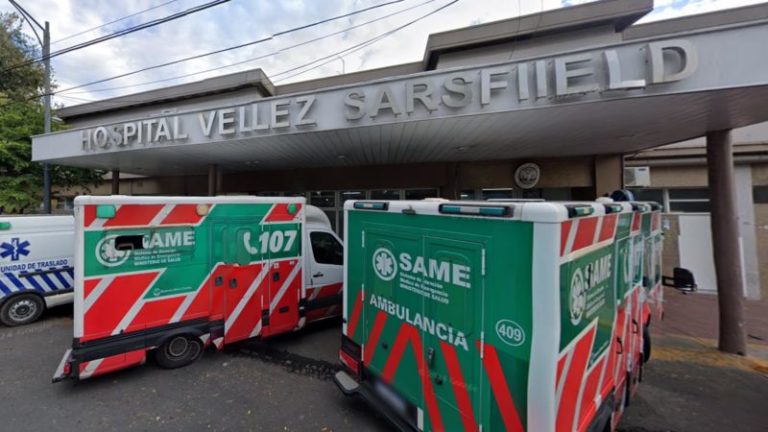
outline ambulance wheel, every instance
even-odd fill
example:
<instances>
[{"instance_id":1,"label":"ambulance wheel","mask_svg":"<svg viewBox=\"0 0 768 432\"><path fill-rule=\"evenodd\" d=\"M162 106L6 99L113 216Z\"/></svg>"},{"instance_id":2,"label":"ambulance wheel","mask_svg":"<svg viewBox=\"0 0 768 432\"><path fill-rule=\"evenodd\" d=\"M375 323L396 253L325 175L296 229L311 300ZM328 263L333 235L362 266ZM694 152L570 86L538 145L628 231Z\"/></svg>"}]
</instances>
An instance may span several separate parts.
<instances>
[{"instance_id":1,"label":"ambulance wheel","mask_svg":"<svg viewBox=\"0 0 768 432\"><path fill-rule=\"evenodd\" d=\"M651 356L652 347L651 340L651 336L649 326L645 325L643 331L643 362L646 363L650 360Z\"/></svg>"},{"instance_id":2,"label":"ambulance wheel","mask_svg":"<svg viewBox=\"0 0 768 432\"><path fill-rule=\"evenodd\" d=\"M5 301L0 308L0 321L7 326L17 326L31 323L37 320L41 315L45 308L42 298L34 294L27 293L14 296Z\"/></svg>"},{"instance_id":3,"label":"ambulance wheel","mask_svg":"<svg viewBox=\"0 0 768 432\"><path fill-rule=\"evenodd\" d=\"M155 350L155 359L158 365L165 369L172 369L182 367L192 363L199 358L203 350L203 344L198 338L187 335L177 335L168 339Z\"/></svg>"}]
</instances>

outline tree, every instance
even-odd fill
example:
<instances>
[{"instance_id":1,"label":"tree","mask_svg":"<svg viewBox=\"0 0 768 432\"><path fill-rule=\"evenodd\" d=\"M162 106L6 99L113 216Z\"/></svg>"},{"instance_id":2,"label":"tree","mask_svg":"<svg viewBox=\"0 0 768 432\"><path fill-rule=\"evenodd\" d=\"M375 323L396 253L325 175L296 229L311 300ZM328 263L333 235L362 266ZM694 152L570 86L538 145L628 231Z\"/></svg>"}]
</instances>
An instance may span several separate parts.
<instances>
[{"instance_id":1,"label":"tree","mask_svg":"<svg viewBox=\"0 0 768 432\"><path fill-rule=\"evenodd\" d=\"M43 92L44 70L40 62L17 67L39 56L39 51L33 41L21 32L22 20L15 14L0 14L0 213L20 213L37 211L41 202L43 173L41 164L31 162L31 135L43 134L43 108L40 96ZM86 189L101 182L103 173L99 171L57 166L51 166L52 185L64 187L82 187ZM54 124L53 130L65 129L64 125Z\"/></svg>"}]
</instances>

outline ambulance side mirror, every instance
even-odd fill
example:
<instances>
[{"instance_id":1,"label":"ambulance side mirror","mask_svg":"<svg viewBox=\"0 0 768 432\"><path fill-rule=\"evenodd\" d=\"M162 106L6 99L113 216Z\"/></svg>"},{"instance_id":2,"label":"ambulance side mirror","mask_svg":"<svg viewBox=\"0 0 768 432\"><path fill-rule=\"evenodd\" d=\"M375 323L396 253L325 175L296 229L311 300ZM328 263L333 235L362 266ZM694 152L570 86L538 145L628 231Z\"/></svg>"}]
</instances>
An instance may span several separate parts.
<instances>
[{"instance_id":1,"label":"ambulance side mirror","mask_svg":"<svg viewBox=\"0 0 768 432\"><path fill-rule=\"evenodd\" d=\"M6 231L11 229L11 223L9 222L0 222L0 231Z\"/></svg>"},{"instance_id":2,"label":"ambulance side mirror","mask_svg":"<svg viewBox=\"0 0 768 432\"><path fill-rule=\"evenodd\" d=\"M687 269L677 267L673 269L673 277L666 276L662 276L662 284L679 290L685 293L697 291L697 285L693 273Z\"/></svg>"},{"instance_id":3,"label":"ambulance side mirror","mask_svg":"<svg viewBox=\"0 0 768 432\"><path fill-rule=\"evenodd\" d=\"M114 205L98 205L96 210L96 214L97 218L106 219L110 219L115 217L116 213L116 209Z\"/></svg>"}]
</instances>

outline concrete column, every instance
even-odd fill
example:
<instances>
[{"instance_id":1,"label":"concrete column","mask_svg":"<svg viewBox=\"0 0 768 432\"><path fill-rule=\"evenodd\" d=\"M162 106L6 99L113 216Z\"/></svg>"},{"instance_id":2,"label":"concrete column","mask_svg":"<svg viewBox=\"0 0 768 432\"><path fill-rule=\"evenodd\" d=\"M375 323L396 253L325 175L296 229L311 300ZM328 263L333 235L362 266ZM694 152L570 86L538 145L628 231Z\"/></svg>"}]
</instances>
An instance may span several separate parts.
<instances>
[{"instance_id":1,"label":"concrete column","mask_svg":"<svg viewBox=\"0 0 768 432\"><path fill-rule=\"evenodd\" d=\"M460 192L458 187L459 181L459 163L447 163L445 167L446 172L445 175L445 180L441 186L440 191L440 197L451 200L458 200Z\"/></svg>"},{"instance_id":2,"label":"concrete column","mask_svg":"<svg viewBox=\"0 0 768 432\"><path fill-rule=\"evenodd\" d=\"M718 348L722 351L735 354L746 355L746 342L743 313L743 282L741 249L739 245L739 232L731 132L730 130L708 132L707 137L707 152L708 174L711 198L711 219L715 269L717 284L719 311L719 337Z\"/></svg>"},{"instance_id":3,"label":"concrete column","mask_svg":"<svg viewBox=\"0 0 768 432\"><path fill-rule=\"evenodd\" d=\"M619 189L623 189L623 159L622 155L606 155L602 156L595 156L594 163L594 181L595 197L603 196Z\"/></svg>"},{"instance_id":4,"label":"concrete column","mask_svg":"<svg viewBox=\"0 0 768 432\"><path fill-rule=\"evenodd\" d=\"M218 173L217 175L218 167L214 164L210 164L208 167L208 196L215 196L217 192L217 187Z\"/></svg>"},{"instance_id":5,"label":"concrete column","mask_svg":"<svg viewBox=\"0 0 768 432\"><path fill-rule=\"evenodd\" d=\"M113 170L112 172L111 187L111 194L114 195L119 195L120 193L120 171L118 170Z\"/></svg>"},{"instance_id":6,"label":"concrete column","mask_svg":"<svg viewBox=\"0 0 768 432\"><path fill-rule=\"evenodd\" d=\"M219 166L217 166L216 171L216 185L215 189L217 195L222 193L223 189L223 169Z\"/></svg>"}]
</instances>

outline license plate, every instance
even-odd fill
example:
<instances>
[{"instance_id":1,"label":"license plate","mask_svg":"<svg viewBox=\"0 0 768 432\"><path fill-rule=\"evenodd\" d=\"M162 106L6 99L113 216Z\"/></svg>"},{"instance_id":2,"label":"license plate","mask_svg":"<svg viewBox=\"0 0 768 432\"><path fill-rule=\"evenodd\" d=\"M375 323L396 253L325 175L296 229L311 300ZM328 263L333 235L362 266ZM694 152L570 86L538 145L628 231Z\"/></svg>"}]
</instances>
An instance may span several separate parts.
<instances>
[{"instance_id":1,"label":"license plate","mask_svg":"<svg viewBox=\"0 0 768 432\"><path fill-rule=\"evenodd\" d=\"M377 394L389 405L401 414L404 415L406 414L407 405L403 398L399 395L390 387L382 382L378 380L374 382L374 389Z\"/></svg>"}]
</instances>

